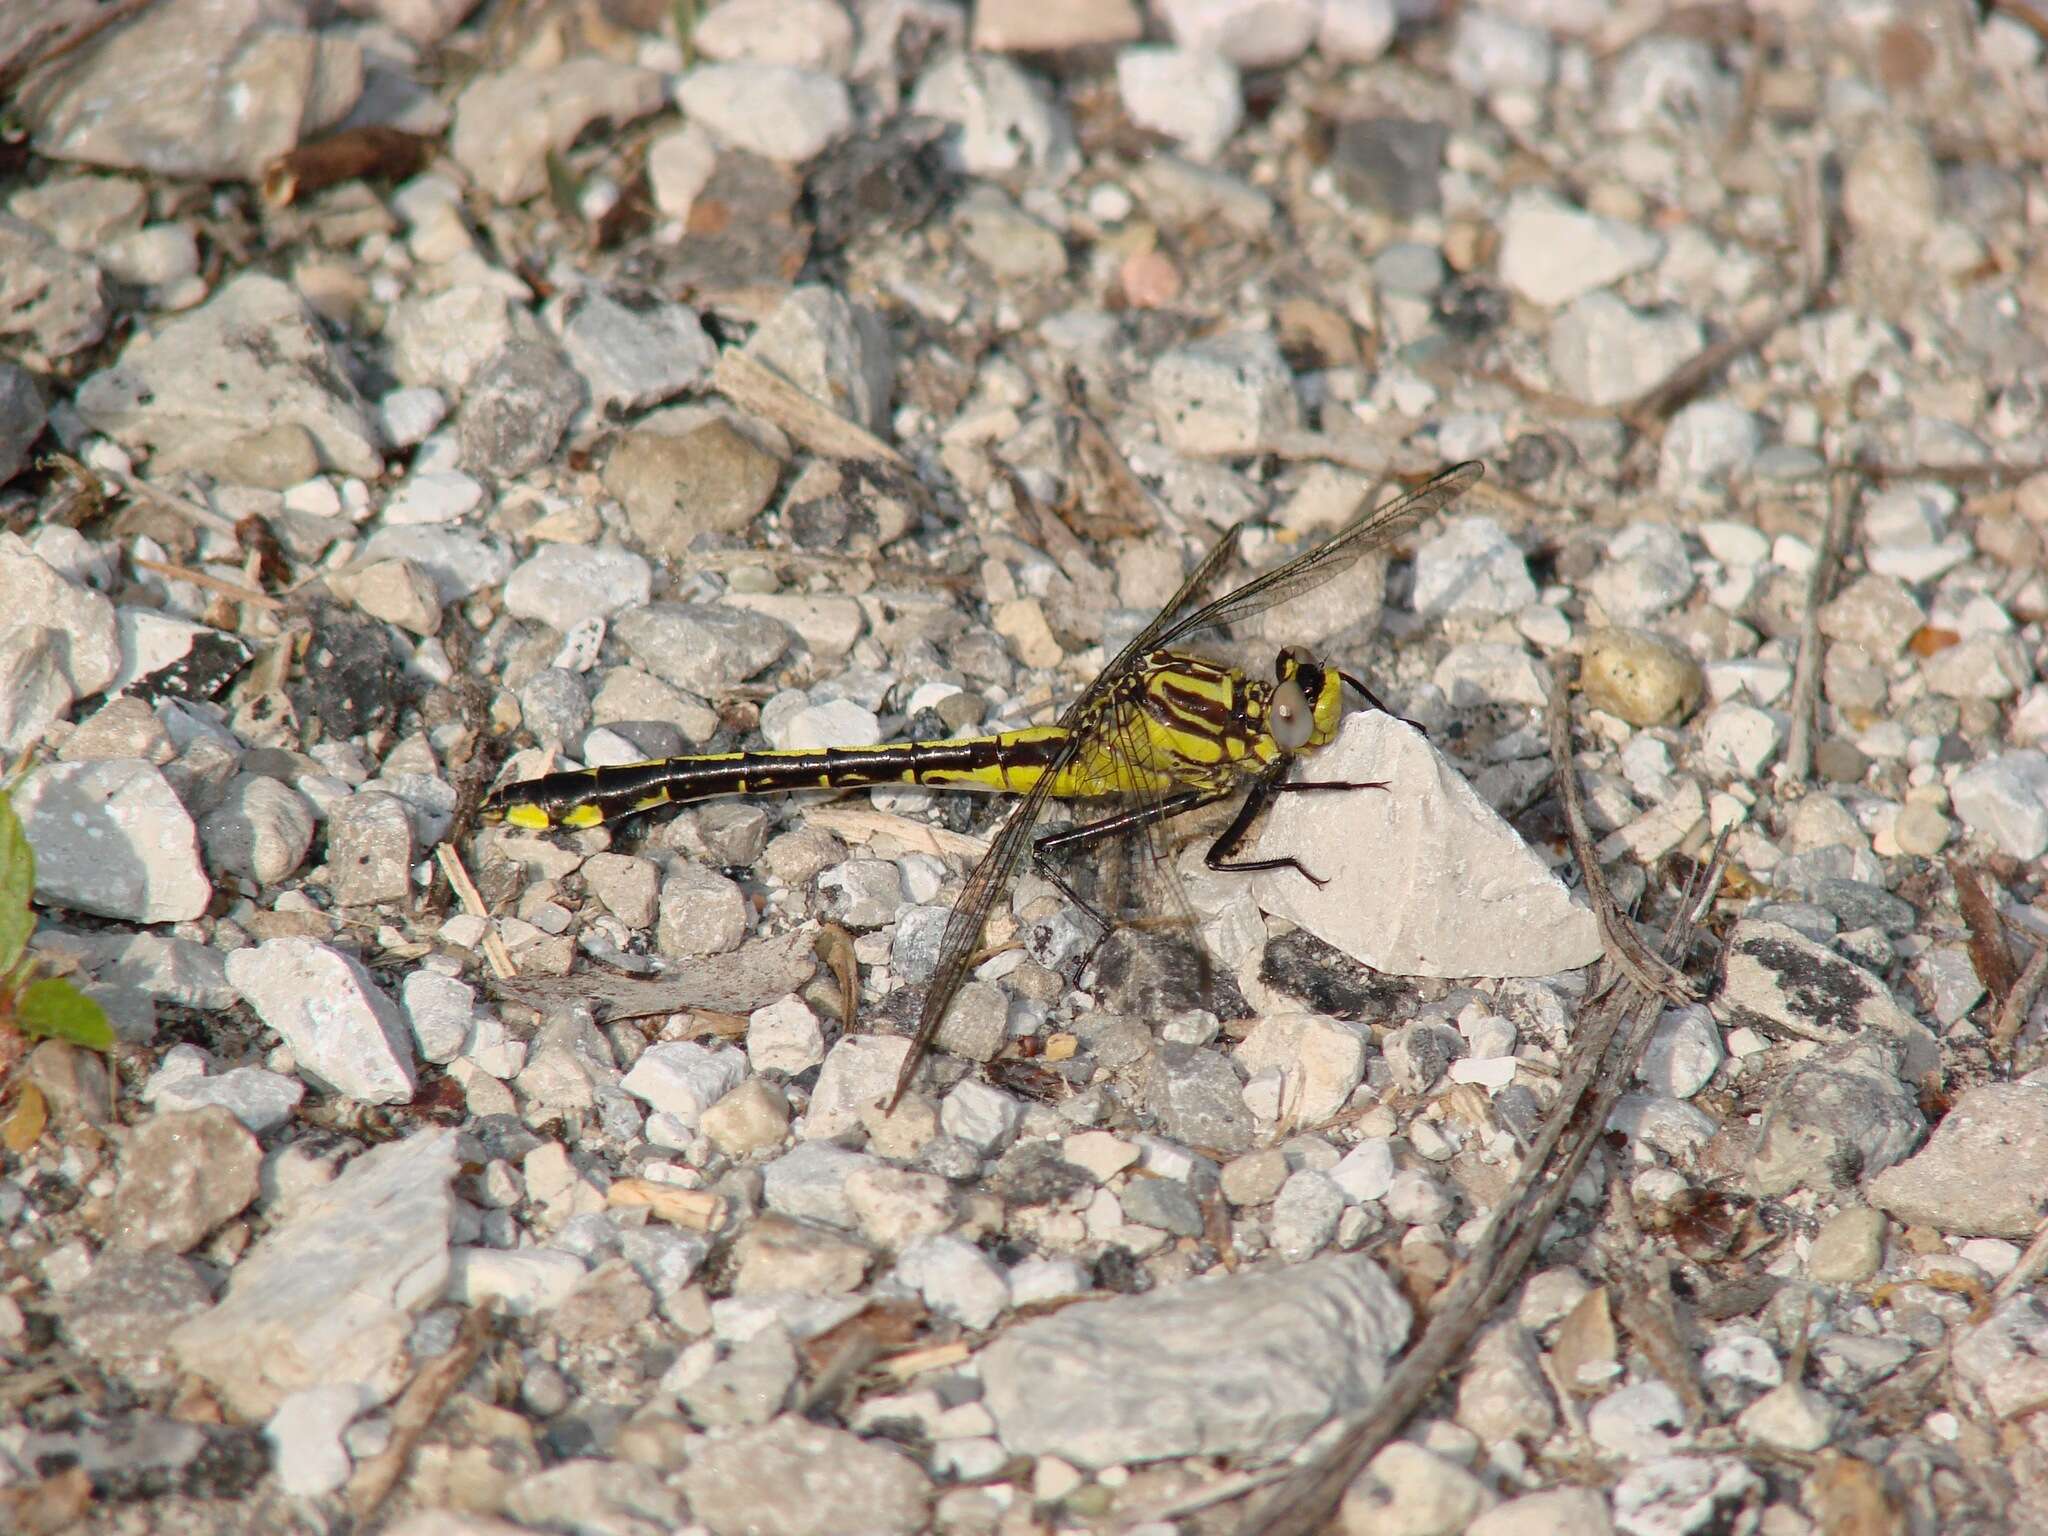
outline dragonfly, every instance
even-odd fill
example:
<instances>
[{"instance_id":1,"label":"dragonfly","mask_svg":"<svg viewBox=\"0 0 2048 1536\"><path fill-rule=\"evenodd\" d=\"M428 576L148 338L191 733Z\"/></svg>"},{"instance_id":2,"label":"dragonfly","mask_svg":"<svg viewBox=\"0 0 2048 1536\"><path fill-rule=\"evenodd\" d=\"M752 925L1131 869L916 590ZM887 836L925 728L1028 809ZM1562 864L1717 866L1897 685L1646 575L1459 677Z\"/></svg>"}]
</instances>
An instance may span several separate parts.
<instances>
[{"instance_id":1,"label":"dragonfly","mask_svg":"<svg viewBox=\"0 0 2048 1536\"><path fill-rule=\"evenodd\" d=\"M1384 782L1292 778L1294 766L1336 737L1348 687L1372 708L1386 708L1360 680L1291 645L1278 652L1270 681L1180 647L1190 638L1277 607L1330 580L1458 499L1482 477L1483 465L1468 461L1361 515L1325 541L1208 602L1202 601L1254 518L1226 530L1167 603L1052 723L979 736L859 747L702 754L568 770L497 788L483 802L482 819L528 830L589 828L657 808L721 797L908 784L1019 796L969 876L945 924L914 1034L886 1108L898 1105L962 985L978 963L989 914L1028 854L1036 871L1105 927L1109 926L1060 874L1054 860L1243 794L1238 811L1204 856L1208 869L1236 873L1286 869L1323 883L1293 857L1235 858L1260 813L1281 793L1386 789ZM1035 829L1052 801L1121 801L1124 807L1080 824L1040 833Z\"/></svg>"}]
</instances>

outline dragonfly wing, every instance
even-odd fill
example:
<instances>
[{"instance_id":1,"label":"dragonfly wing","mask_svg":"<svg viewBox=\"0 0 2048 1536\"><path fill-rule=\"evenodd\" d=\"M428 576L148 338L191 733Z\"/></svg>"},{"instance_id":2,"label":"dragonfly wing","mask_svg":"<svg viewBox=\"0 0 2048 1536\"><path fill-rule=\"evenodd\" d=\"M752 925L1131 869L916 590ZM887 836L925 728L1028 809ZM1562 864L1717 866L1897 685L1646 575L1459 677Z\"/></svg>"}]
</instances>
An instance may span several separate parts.
<instances>
[{"instance_id":1,"label":"dragonfly wing","mask_svg":"<svg viewBox=\"0 0 2048 1536\"><path fill-rule=\"evenodd\" d=\"M991 909L1029 846L1058 771L1072 755L1072 739L1061 755L1008 814L987 851L973 869L943 928L936 966L925 993L915 1034L886 1107L892 1111L904 1095L952 1002L973 967Z\"/></svg>"},{"instance_id":2,"label":"dragonfly wing","mask_svg":"<svg viewBox=\"0 0 2048 1536\"><path fill-rule=\"evenodd\" d=\"M1246 583L1183 618L1157 627L1162 631L1141 636L1147 649L1168 648L1197 630L1225 624L1271 609L1333 578L1370 551L1389 542L1458 499L1482 477L1484 465L1469 460L1445 471L1417 490L1373 509L1321 544ZM1210 574L1217 550L1197 571L1197 575ZM1218 544L1219 552L1236 542L1233 536Z\"/></svg>"}]
</instances>

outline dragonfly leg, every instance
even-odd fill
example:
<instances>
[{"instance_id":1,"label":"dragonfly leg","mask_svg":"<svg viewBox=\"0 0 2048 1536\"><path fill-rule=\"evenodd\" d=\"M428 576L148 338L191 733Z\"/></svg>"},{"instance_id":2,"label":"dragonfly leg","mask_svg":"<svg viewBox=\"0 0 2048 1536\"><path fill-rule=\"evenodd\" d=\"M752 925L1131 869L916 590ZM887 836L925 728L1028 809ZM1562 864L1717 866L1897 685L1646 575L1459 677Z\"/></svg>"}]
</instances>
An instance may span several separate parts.
<instances>
[{"instance_id":1,"label":"dragonfly leg","mask_svg":"<svg viewBox=\"0 0 2048 1536\"><path fill-rule=\"evenodd\" d=\"M1209 848L1205 861L1209 869L1226 872L1255 872L1290 868L1320 887L1328 883L1292 857L1246 860L1237 860L1230 857L1248 834L1253 823L1275 795L1288 792L1385 788L1385 781L1290 781L1282 778L1287 765L1283 763L1275 772L1256 780L1233 821Z\"/></svg>"},{"instance_id":2,"label":"dragonfly leg","mask_svg":"<svg viewBox=\"0 0 2048 1536\"><path fill-rule=\"evenodd\" d=\"M1050 862L1052 855L1063 855L1171 818L1218 800L1223 796L1190 789L1139 808L1039 836L1033 843L1033 859L1036 870L1108 933L1114 926L1109 919L1081 896Z\"/></svg>"}]
</instances>

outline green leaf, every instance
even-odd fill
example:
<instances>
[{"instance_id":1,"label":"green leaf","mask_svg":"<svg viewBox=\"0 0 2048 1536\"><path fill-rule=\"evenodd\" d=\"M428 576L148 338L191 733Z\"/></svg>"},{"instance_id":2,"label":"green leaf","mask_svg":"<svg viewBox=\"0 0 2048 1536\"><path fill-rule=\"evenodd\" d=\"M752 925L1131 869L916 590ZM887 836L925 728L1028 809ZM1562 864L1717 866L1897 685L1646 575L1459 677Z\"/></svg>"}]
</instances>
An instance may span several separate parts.
<instances>
[{"instance_id":1,"label":"green leaf","mask_svg":"<svg viewBox=\"0 0 2048 1536\"><path fill-rule=\"evenodd\" d=\"M35 923L29 906L34 886L34 855L6 791L0 791L0 974L11 969L25 949Z\"/></svg>"},{"instance_id":2,"label":"green leaf","mask_svg":"<svg viewBox=\"0 0 2048 1536\"><path fill-rule=\"evenodd\" d=\"M114 1043L114 1036L101 1007L65 979L46 978L30 983L20 994L16 1018L27 1035L59 1038L84 1047L107 1052Z\"/></svg>"}]
</instances>

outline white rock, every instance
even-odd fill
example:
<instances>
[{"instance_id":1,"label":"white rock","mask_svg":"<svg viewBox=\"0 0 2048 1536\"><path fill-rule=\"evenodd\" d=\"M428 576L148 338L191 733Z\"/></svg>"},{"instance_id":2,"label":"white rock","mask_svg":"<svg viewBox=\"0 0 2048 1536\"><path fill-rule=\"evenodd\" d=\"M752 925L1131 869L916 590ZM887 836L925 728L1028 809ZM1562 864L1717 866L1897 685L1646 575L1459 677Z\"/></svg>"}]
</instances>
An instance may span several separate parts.
<instances>
[{"instance_id":1,"label":"white rock","mask_svg":"<svg viewBox=\"0 0 2048 1536\"><path fill-rule=\"evenodd\" d=\"M1029 167L1033 181L1057 187L1081 169L1081 157L1070 122L1045 85L1007 58L957 52L944 53L920 77L910 100L911 111L955 125L961 131L947 152L968 175L994 178Z\"/></svg>"},{"instance_id":2,"label":"white rock","mask_svg":"<svg viewBox=\"0 0 2048 1536\"><path fill-rule=\"evenodd\" d=\"M902 1250L895 1269L895 1278L916 1290L933 1310L975 1330L988 1327L1010 1306L1009 1284L1005 1272L972 1243L958 1236L934 1235L916 1239Z\"/></svg>"},{"instance_id":3,"label":"white rock","mask_svg":"<svg viewBox=\"0 0 2048 1536\"><path fill-rule=\"evenodd\" d=\"M1586 212L1548 190L1531 187L1513 194L1502 217L1499 269L1502 282L1522 298L1552 309L1656 264L1664 243L1655 235L1619 220Z\"/></svg>"},{"instance_id":4,"label":"white rock","mask_svg":"<svg viewBox=\"0 0 2048 1536\"><path fill-rule=\"evenodd\" d=\"M530 1317L556 1307L572 1293L587 1273L586 1263L575 1255L552 1247L503 1250L475 1247L451 1248L448 1299L472 1307L494 1301L504 1313L517 1317Z\"/></svg>"},{"instance_id":5,"label":"white rock","mask_svg":"<svg viewBox=\"0 0 2048 1536\"><path fill-rule=\"evenodd\" d=\"M1242 68L1266 68L1287 63L1306 51L1321 19L1315 0L1158 0L1154 8L1163 15L1176 41L1183 47L1216 53Z\"/></svg>"},{"instance_id":6,"label":"white rock","mask_svg":"<svg viewBox=\"0 0 2048 1536\"><path fill-rule=\"evenodd\" d=\"M409 1102L415 1087L409 1032L399 1008L358 961L325 944L306 938L281 938L231 953L226 960L226 977L267 1026L277 1032L291 1050L301 1073L365 1103Z\"/></svg>"},{"instance_id":7,"label":"white rock","mask_svg":"<svg viewBox=\"0 0 2048 1536\"><path fill-rule=\"evenodd\" d=\"M2023 749L1993 757L1959 774L1950 789L1954 811L1971 831L2016 859L2033 860L2048 850L2048 753L2034 749Z\"/></svg>"},{"instance_id":8,"label":"white rock","mask_svg":"<svg viewBox=\"0 0 2048 1536\"><path fill-rule=\"evenodd\" d=\"M776 64L714 63L699 65L683 77L677 89L678 103L689 118L702 124L725 143L770 159L799 164L813 158L845 136L853 126L851 98L844 83L830 75Z\"/></svg>"},{"instance_id":9,"label":"white rock","mask_svg":"<svg viewBox=\"0 0 2048 1536\"><path fill-rule=\"evenodd\" d=\"M1315 47L1320 54L1336 63L1369 63L1383 55L1392 44L1400 19L1395 0L1323 0Z\"/></svg>"},{"instance_id":10,"label":"white rock","mask_svg":"<svg viewBox=\"0 0 2048 1536\"><path fill-rule=\"evenodd\" d=\"M694 1128L705 1110L741 1083L746 1074L747 1060L743 1053L731 1047L708 1048L688 1041L661 1043L647 1048L620 1082L625 1091Z\"/></svg>"},{"instance_id":11,"label":"white rock","mask_svg":"<svg viewBox=\"0 0 2048 1536\"><path fill-rule=\"evenodd\" d=\"M521 203L545 190L548 154L565 152L592 123L602 120L624 125L662 109L665 96L663 77L656 72L585 53L549 67L479 75L466 86L457 101L448 148L486 196L502 204Z\"/></svg>"},{"instance_id":12,"label":"white rock","mask_svg":"<svg viewBox=\"0 0 2048 1536\"><path fill-rule=\"evenodd\" d=\"M1296 1124L1314 1127L1341 1111L1364 1075L1368 1040L1358 1027L1316 1014L1285 1014L1261 1019L1247 1035L1235 1054L1249 1075L1273 1068L1282 1074L1283 1087L1276 1118L1284 1117Z\"/></svg>"},{"instance_id":13,"label":"white rock","mask_svg":"<svg viewBox=\"0 0 2048 1536\"><path fill-rule=\"evenodd\" d=\"M1635 398L1700 351L1704 339L1698 322L1686 313L1641 313L1610 292L1599 290L1579 296L1552 324L1547 346L1550 365L1564 391L1591 406L1615 405Z\"/></svg>"},{"instance_id":14,"label":"white rock","mask_svg":"<svg viewBox=\"0 0 2048 1536\"><path fill-rule=\"evenodd\" d=\"M1134 123L1176 141L1197 162L1213 159L1229 141L1242 120L1242 90L1237 68L1218 54L1180 48L1148 45L1125 49L1117 59L1118 88L1126 113Z\"/></svg>"},{"instance_id":15,"label":"white rock","mask_svg":"<svg viewBox=\"0 0 2048 1536\"><path fill-rule=\"evenodd\" d=\"M1234 333L1188 344L1165 352L1153 363L1148 380L1153 412L1164 441L1180 452L1198 455L1258 452L1276 435L1299 427L1300 407L1289 368L1275 340L1266 333Z\"/></svg>"},{"instance_id":16,"label":"white rock","mask_svg":"<svg viewBox=\"0 0 2048 1536\"><path fill-rule=\"evenodd\" d=\"M701 17L692 36L695 46L705 57L721 61L742 60L759 64L781 65L843 76L851 66L854 50L854 27L844 7L835 0L726 0Z\"/></svg>"},{"instance_id":17,"label":"white rock","mask_svg":"<svg viewBox=\"0 0 2048 1536\"><path fill-rule=\"evenodd\" d=\"M213 891L202 867L198 830L160 769L145 760L129 758L45 765L32 771L14 791L13 804L35 856L36 898L41 902L140 923L183 922L202 915Z\"/></svg>"},{"instance_id":18,"label":"white rock","mask_svg":"<svg viewBox=\"0 0 2048 1536\"><path fill-rule=\"evenodd\" d=\"M1280 797L1256 846L1256 857L1294 857L1326 884L1319 887L1292 869L1257 875L1254 892L1264 909L1287 918L1376 969L1393 974L1449 977L1547 975L1590 963L1601 951L1597 923L1522 840L1414 728L1376 711L1349 716L1335 742L1314 756L1314 777L1387 784L1389 789Z\"/></svg>"},{"instance_id":19,"label":"white rock","mask_svg":"<svg viewBox=\"0 0 2048 1536\"><path fill-rule=\"evenodd\" d=\"M792 994L749 1014L746 1041L747 1058L754 1072L775 1071L792 1077L825 1060L823 1029L816 1015L800 997Z\"/></svg>"},{"instance_id":20,"label":"white rock","mask_svg":"<svg viewBox=\"0 0 2048 1536\"><path fill-rule=\"evenodd\" d=\"M1697 1004L1666 1010L1643 1054L1637 1075L1656 1092L1680 1099L1688 1099L1705 1087L1726 1056L1718 1028L1709 1010Z\"/></svg>"},{"instance_id":21,"label":"white rock","mask_svg":"<svg viewBox=\"0 0 2048 1536\"><path fill-rule=\"evenodd\" d=\"M360 1383L309 1386L286 1397L266 1423L264 1433L273 1448L272 1470L282 1491L294 1497L314 1498L331 1492L346 1482L352 1462L341 1440L343 1430L374 1401Z\"/></svg>"},{"instance_id":22,"label":"white rock","mask_svg":"<svg viewBox=\"0 0 2048 1536\"><path fill-rule=\"evenodd\" d=\"M1391 1188L1396 1169L1391 1139L1375 1136L1361 1142L1347 1153L1330 1172L1329 1176L1351 1202L1358 1203L1383 1200Z\"/></svg>"},{"instance_id":23,"label":"white rock","mask_svg":"<svg viewBox=\"0 0 2048 1536\"><path fill-rule=\"evenodd\" d=\"M1497 616L1516 612L1534 602L1538 594L1521 550L1498 524L1486 517L1464 517L1450 524L1443 532L1417 549L1413 602L1417 613L1431 618L1458 615Z\"/></svg>"}]
</instances>

